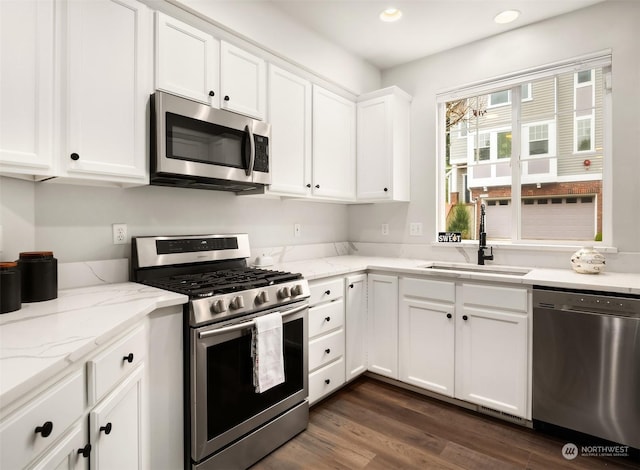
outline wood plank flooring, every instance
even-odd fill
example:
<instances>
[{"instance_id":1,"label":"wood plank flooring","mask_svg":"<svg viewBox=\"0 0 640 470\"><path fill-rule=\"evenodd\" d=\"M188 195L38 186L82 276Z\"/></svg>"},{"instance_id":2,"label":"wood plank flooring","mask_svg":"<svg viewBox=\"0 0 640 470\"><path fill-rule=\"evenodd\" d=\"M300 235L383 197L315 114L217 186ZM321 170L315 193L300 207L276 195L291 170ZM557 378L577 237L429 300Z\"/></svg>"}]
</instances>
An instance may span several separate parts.
<instances>
[{"instance_id":1,"label":"wood plank flooring","mask_svg":"<svg viewBox=\"0 0 640 470\"><path fill-rule=\"evenodd\" d=\"M251 470L346 469L456 469L491 470L514 469L640 469L640 463L632 458L614 457L607 458L580 456L570 461L561 456L561 449L567 441L480 414L399 388L368 377L362 377L311 409L308 429L254 465Z\"/></svg>"}]
</instances>

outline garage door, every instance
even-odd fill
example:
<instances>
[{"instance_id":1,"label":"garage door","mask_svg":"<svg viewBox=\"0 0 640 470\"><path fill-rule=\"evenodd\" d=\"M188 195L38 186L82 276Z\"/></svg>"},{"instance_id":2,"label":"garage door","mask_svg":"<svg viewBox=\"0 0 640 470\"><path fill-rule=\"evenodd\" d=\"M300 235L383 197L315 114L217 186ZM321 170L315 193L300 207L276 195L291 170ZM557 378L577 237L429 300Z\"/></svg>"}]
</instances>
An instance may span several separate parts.
<instances>
[{"instance_id":1,"label":"garage door","mask_svg":"<svg viewBox=\"0 0 640 470\"><path fill-rule=\"evenodd\" d=\"M522 203L522 239L571 240L593 240L596 232L596 216L595 197L591 196L583 197L564 197L525 199ZM488 239L509 239L511 235L511 200L495 200L487 202L486 213L486 230Z\"/></svg>"}]
</instances>

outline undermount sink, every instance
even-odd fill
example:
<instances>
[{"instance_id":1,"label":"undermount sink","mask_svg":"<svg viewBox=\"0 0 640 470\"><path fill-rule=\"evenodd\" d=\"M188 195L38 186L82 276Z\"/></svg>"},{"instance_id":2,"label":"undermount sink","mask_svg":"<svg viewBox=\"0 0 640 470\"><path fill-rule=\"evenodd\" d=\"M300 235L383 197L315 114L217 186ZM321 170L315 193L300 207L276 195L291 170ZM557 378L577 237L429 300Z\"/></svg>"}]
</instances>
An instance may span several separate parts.
<instances>
[{"instance_id":1,"label":"undermount sink","mask_svg":"<svg viewBox=\"0 0 640 470\"><path fill-rule=\"evenodd\" d=\"M492 274L518 276L523 276L529 273L531 269L505 266L497 266L495 267L488 265L457 264L453 263L432 263L428 265L422 266L422 268L426 269L450 271L465 272Z\"/></svg>"}]
</instances>

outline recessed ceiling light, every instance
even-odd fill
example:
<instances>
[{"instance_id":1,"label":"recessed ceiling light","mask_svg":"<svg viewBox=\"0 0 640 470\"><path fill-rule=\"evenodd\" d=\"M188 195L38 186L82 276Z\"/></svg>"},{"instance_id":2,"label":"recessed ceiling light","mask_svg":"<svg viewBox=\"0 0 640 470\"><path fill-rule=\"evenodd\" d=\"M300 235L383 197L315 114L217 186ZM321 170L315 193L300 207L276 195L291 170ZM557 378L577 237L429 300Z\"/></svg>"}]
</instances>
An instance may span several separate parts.
<instances>
[{"instance_id":1,"label":"recessed ceiling light","mask_svg":"<svg viewBox=\"0 0 640 470\"><path fill-rule=\"evenodd\" d=\"M396 8L391 7L382 11L379 16L382 21L387 22L393 22L399 20L402 16L402 11Z\"/></svg>"},{"instance_id":2,"label":"recessed ceiling light","mask_svg":"<svg viewBox=\"0 0 640 470\"><path fill-rule=\"evenodd\" d=\"M511 22L518 18L521 13L517 10L505 10L494 17L494 22L501 24L506 24Z\"/></svg>"}]
</instances>

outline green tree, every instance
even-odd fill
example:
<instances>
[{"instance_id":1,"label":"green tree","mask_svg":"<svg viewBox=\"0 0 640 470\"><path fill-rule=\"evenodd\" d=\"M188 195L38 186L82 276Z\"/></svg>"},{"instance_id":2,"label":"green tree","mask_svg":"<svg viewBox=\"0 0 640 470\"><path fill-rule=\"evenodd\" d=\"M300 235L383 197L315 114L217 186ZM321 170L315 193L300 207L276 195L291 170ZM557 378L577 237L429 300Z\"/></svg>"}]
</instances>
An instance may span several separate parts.
<instances>
[{"instance_id":1,"label":"green tree","mask_svg":"<svg viewBox=\"0 0 640 470\"><path fill-rule=\"evenodd\" d=\"M452 232L460 232L463 239L470 239L470 218L469 214L465 205L461 204L456 204L452 210L452 215L448 224L447 231Z\"/></svg>"}]
</instances>

